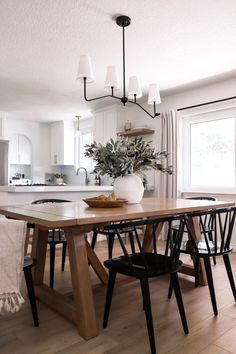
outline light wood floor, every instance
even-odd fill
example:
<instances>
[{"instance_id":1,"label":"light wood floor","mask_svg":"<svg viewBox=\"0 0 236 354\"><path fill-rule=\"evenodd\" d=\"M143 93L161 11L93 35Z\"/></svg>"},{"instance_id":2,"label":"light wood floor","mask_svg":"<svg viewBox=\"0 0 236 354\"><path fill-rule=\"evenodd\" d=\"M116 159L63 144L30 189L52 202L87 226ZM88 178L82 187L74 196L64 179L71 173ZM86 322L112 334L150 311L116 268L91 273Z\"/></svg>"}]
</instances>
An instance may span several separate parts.
<instances>
[{"instance_id":1,"label":"light wood floor","mask_svg":"<svg viewBox=\"0 0 236 354\"><path fill-rule=\"evenodd\" d=\"M27 300L20 312L6 317L0 316L0 354L37 354L41 353L48 354L54 353L65 354L143 354L150 353L144 313L142 309L142 305L139 285L136 281L115 289L108 328L102 330L102 322L105 294L105 289L96 292L95 299L97 314L99 319L100 335L88 341L83 340L78 334L73 324L42 304L38 303L40 326L36 329L32 324L30 308ZM156 338L156 343L159 354L166 353L192 354L197 353L207 354L228 353L236 353L236 306L226 276L222 260L218 258L217 265L213 268L219 314L216 319L213 314L207 287L194 288L192 280L185 276L181 276L181 285L184 303L190 331L189 335L184 335L177 308L175 298L167 301L168 278L158 278L151 281L152 310L153 314ZM67 262L65 273L61 273L59 268L61 259L60 250L57 250L57 270L55 276L55 288L67 293L70 289L69 266ZM97 243L96 249L102 260L107 256L106 241ZM236 270L236 254L232 254L231 258L234 274ZM96 277L91 270L91 276L94 284L99 282Z\"/></svg>"}]
</instances>

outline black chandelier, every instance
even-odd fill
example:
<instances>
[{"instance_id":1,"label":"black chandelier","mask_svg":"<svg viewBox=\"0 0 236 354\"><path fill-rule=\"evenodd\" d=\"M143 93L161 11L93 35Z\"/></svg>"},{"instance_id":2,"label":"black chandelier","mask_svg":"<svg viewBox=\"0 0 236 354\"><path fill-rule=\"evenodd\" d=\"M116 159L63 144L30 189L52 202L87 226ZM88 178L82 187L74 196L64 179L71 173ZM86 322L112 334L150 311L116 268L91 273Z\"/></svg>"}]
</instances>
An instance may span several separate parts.
<instances>
[{"instance_id":1,"label":"black chandelier","mask_svg":"<svg viewBox=\"0 0 236 354\"><path fill-rule=\"evenodd\" d=\"M160 115L160 114L156 112L156 104L162 103L161 102L160 94L156 84L150 84L149 89L148 100L148 104L153 104L154 113L153 115L150 113L137 102L137 98L142 97L142 93L140 85L137 77L132 75L129 79L129 87L128 94L126 94L126 80L125 75L126 71L125 64L125 27L129 26L132 20L127 16L122 15L116 18L116 24L122 28L123 32L123 96L119 97L114 94L114 91L119 89L118 77L116 69L114 66L108 66L104 88L111 90L111 94L105 95L99 97L88 99L87 96L87 83L90 83L94 81L93 69L92 68L91 59L88 55L84 55L80 57L79 69L78 72L77 79L84 83L84 96L85 100L89 102L109 97L119 100L123 103L124 107L127 102L134 104L138 106L146 113L153 118Z\"/></svg>"}]
</instances>

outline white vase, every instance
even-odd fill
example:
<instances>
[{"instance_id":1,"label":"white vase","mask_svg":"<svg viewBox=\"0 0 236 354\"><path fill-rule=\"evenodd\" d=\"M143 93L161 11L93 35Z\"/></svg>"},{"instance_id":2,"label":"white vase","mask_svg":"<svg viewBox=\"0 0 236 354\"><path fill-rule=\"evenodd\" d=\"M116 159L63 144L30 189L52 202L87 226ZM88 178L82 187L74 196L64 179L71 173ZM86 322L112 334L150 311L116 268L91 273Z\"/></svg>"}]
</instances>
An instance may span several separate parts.
<instances>
[{"instance_id":1,"label":"white vase","mask_svg":"<svg viewBox=\"0 0 236 354\"><path fill-rule=\"evenodd\" d=\"M55 178L55 184L58 185L62 184L63 182L63 178Z\"/></svg>"},{"instance_id":2,"label":"white vase","mask_svg":"<svg viewBox=\"0 0 236 354\"><path fill-rule=\"evenodd\" d=\"M140 202L143 196L144 192L144 188L143 183L140 177L134 174L129 174L122 177L121 176L117 177L114 181L114 191L117 199L118 198L122 198L126 199L129 204L135 204Z\"/></svg>"}]
</instances>

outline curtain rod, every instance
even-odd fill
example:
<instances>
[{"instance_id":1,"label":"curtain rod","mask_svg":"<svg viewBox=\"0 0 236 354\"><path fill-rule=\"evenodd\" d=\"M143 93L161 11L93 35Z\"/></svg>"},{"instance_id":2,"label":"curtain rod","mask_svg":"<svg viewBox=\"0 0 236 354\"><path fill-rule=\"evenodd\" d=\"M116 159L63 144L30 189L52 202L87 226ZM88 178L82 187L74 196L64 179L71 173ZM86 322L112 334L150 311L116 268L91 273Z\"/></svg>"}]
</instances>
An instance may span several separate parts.
<instances>
[{"instance_id":1,"label":"curtain rod","mask_svg":"<svg viewBox=\"0 0 236 354\"><path fill-rule=\"evenodd\" d=\"M207 105L221 102L230 100L235 99L236 99L236 96L232 96L234 97L230 97L222 99L217 100L204 103L196 104L197 105L188 106L177 109L177 111L181 111L184 110L198 107Z\"/></svg>"}]
</instances>

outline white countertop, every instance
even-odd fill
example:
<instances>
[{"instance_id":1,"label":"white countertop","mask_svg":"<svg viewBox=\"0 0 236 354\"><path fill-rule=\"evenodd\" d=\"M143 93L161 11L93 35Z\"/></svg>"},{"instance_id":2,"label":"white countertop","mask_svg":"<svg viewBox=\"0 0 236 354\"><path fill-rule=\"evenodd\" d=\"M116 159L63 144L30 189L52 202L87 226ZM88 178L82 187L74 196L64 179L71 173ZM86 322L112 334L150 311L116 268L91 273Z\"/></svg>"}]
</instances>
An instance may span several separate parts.
<instances>
[{"instance_id":1,"label":"white countertop","mask_svg":"<svg viewBox=\"0 0 236 354\"><path fill-rule=\"evenodd\" d=\"M51 186L0 186L0 192L16 193L41 192L94 192L111 191L113 190L113 186L90 186L68 185L53 185Z\"/></svg>"}]
</instances>

